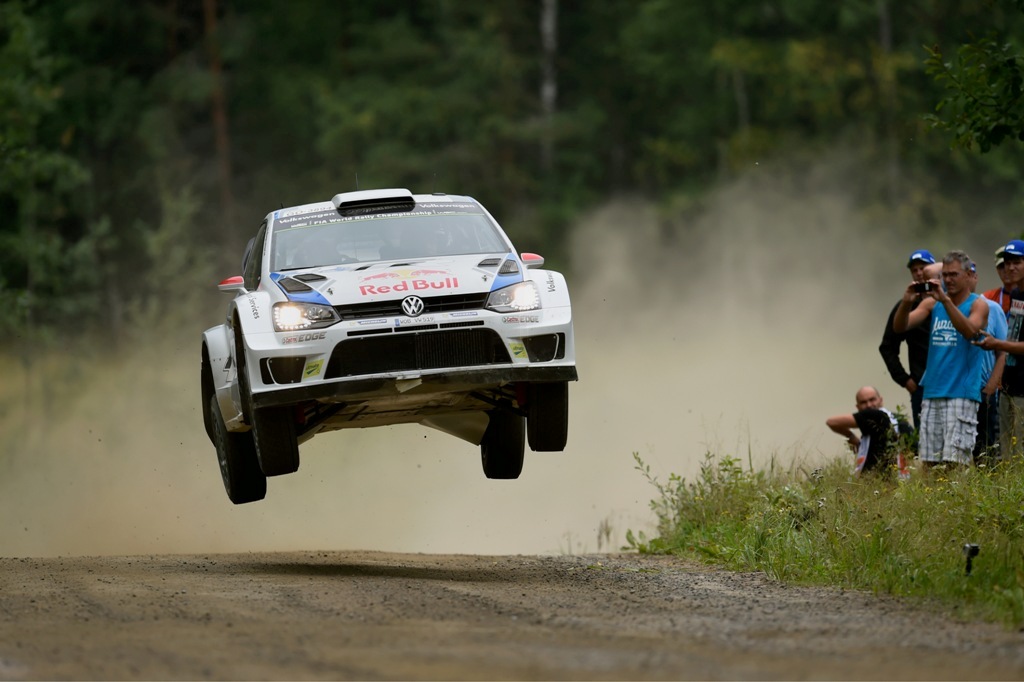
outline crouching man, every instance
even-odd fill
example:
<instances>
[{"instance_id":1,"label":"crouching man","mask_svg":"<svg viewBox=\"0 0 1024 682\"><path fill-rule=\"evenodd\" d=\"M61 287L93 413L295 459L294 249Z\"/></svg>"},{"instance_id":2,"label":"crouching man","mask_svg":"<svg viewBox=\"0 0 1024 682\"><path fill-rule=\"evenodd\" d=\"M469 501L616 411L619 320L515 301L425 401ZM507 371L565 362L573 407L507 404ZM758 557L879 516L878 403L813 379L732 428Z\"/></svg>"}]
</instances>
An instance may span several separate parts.
<instances>
[{"instance_id":1,"label":"crouching man","mask_svg":"<svg viewBox=\"0 0 1024 682\"><path fill-rule=\"evenodd\" d=\"M856 474L871 472L887 475L896 470L900 479L909 478L909 468L898 442L899 436L913 432L912 427L883 406L883 398L874 387L864 386L855 395L857 412L837 415L826 420L827 426L834 432L844 437L856 454L854 469ZM854 433L854 429L860 430L860 436Z\"/></svg>"}]
</instances>

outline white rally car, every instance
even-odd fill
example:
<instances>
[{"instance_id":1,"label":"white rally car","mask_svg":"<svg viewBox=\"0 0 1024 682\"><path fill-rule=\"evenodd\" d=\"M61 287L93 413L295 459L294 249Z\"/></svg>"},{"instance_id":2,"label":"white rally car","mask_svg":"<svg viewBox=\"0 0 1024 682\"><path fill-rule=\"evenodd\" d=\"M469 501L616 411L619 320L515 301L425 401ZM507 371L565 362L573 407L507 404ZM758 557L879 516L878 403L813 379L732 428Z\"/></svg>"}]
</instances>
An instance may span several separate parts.
<instances>
[{"instance_id":1,"label":"white rally car","mask_svg":"<svg viewBox=\"0 0 1024 682\"><path fill-rule=\"evenodd\" d=\"M202 406L206 430L216 448L227 495L236 505L265 498L267 477L295 472L299 465L299 444L322 432L411 422L431 427L479 446L485 476L512 480L521 474L526 441L533 451L562 451L567 442L568 382L577 379L570 298L563 275L543 268L544 259L534 254L518 254L493 217L474 198L440 194L414 195L403 188L340 193L330 200L268 213L245 255L242 275L223 280L218 288L233 295L224 322L203 332L201 370Z\"/></svg>"}]
</instances>

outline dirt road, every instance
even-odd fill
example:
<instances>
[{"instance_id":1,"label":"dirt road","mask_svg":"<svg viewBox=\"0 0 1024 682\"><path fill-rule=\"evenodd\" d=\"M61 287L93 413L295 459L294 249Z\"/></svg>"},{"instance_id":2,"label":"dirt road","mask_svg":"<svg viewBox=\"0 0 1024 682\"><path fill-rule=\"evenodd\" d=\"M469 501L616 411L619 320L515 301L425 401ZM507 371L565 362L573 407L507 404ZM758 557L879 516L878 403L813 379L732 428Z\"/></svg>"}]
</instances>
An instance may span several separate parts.
<instances>
[{"instance_id":1,"label":"dirt road","mask_svg":"<svg viewBox=\"0 0 1024 682\"><path fill-rule=\"evenodd\" d=\"M392 554L361 552L298 553L31 559L0 559L0 679L934 679L1024 679L1024 635L989 626L959 624L861 593L781 587L759 574L734 574L687 564L672 558L623 555L537 557Z\"/></svg>"}]
</instances>

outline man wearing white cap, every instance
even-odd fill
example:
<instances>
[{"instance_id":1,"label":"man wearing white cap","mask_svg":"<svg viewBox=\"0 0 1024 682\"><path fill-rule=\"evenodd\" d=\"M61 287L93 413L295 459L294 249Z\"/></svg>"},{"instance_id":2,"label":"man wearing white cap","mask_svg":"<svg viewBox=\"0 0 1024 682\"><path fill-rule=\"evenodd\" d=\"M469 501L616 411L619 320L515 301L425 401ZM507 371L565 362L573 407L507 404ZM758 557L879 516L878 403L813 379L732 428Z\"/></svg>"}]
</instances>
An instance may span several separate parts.
<instances>
[{"instance_id":1,"label":"man wearing white cap","mask_svg":"<svg viewBox=\"0 0 1024 682\"><path fill-rule=\"evenodd\" d=\"M900 304L897 303L890 312L879 348L880 353L893 380L910 394L912 415L915 431L920 429L920 414L923 395L921 380L925 371L928 353L929 325L923 324L900 334L893 331L893 319ZM921 249L912 252L908 258L907 266L914 282L923 282L928 279L926 271L927 266L935 263L935 257L927 250ZM903 365L900 355L901 347L905 342L907 347L909 372ZM916 309L921 304L927 306L929 311L936 301L930 299L914 301L912 309Z\"/></svg>"}]
</instances>

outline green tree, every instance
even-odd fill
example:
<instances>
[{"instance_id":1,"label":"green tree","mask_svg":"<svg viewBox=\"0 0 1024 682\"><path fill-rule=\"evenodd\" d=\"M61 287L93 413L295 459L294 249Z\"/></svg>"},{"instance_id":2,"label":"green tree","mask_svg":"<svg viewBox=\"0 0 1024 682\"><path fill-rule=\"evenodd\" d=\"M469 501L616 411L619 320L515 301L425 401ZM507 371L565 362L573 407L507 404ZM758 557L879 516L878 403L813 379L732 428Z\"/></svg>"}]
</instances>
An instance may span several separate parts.
<instances>
[{"instance_id":1,"label":"green tree","mask_svg":"<svg viewBox=\"0 0 1024 682\"><path fill-rule=\"evenodd\" d=\"M183 290L214 291L211 274L237 271L242 247L268 211L356 188L391 186L474 194L490 207L526 248L543 249L552 263L569 222L578 212L619 193L641 193L670 205L699 206L704 191L772 156L809 158L845 148L865 167L889 170L853 177L848 189L865 210L899 217L892 221L933 230L1003 202L971 203L972 188L985 187L985 197L1011 195L1021 187L1022 168L1008 153L950 154L944 137L933 133L919 114L944 95L941 86L921 68L921 45L945 45L997 25L1006 35L1022 35L1022 16L976 0L845 0L834 4L811 0L627 0L463 3L456 0L380 0L370 3L305 0L283 10L276 0L169 2L165 0L11 0L0 7L0 208L9 219L0 224L0 323L11 329L64 330L67 306L77 310L76 322L116 338L136 320L159 318L165 296L181 301ZM1020 102L1003 107L986 134L1011 136ZM997 80L1007 93L1017 86L1009 69Z\"/></svg>"},{"instance_id":2,"label":"green tree","mask_svg":"<svg viewBox=\"0 0 1024 682\"><path fill-rule=\"evenodd\" d=\"M76 286L89 283L88 259L86 241L81 242L83 248L74 249L61 231L70 194L87 180L87 171L66 152L69 129L56 130L45 125L48 116L58 107L64 93L57 83L62 60L54 55L38 22L29 15L20 1L0 5L0 207L6 218L0 222L0 325L7 335L23 339L28 349L37 343L49 325L66 319L64 315L82 301L66 294Z\"/></svg>"},{"instance_id":3,"label":"green tree","mask_svg":"<svg viewBox=\"0 0 1024 682\"><path fill-rule=\"evenodd\" d=\"M963 44L957 49L955 62L946 61L940 46L927 47L926 71L944 88L945 94L935 107L936 113L925 117L932 125L952 135L955 146L976 147L984 154L1008 139L1024 142L1024 57L1017 43L999 38L995 31ZM1014 0L1014 4L1024 14L1024 0Z\"/></svg>"}]
</instances>

